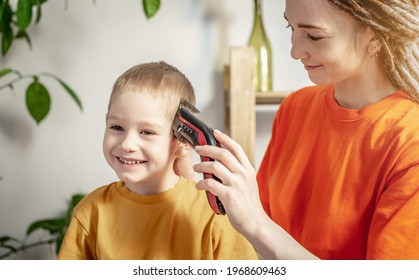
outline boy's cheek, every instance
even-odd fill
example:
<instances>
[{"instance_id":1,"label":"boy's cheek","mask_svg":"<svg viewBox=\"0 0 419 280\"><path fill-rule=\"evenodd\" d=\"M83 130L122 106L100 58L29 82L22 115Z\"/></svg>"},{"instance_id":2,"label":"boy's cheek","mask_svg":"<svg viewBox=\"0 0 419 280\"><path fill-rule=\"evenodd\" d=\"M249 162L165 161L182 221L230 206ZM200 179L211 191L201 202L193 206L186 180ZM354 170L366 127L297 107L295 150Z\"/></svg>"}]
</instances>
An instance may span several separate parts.
<instances>
[{"instance_id":1,"label":"boy's cheek","mask_svg":"<svg viewBox=\"0 0 419 280\"><path fill-rule=\"evenodd\" d=\"M116 138L105 134L103 141L103 149L105 153L111 149L112 149L112 147L116 145L117 141L117 139L114 139Z\"/></svg>"}]
</instances>

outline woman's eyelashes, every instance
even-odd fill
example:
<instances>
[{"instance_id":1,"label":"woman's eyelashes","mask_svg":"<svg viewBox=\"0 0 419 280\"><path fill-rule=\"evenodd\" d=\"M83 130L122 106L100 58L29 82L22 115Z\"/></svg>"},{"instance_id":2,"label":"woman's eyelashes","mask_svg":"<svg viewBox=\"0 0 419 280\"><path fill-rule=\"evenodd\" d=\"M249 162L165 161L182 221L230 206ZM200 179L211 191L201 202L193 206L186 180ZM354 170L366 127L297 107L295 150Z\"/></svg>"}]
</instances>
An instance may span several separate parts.
<instances>
[{"instance_id":1,"label":"woman's eyelashes","mask_svg":"<svg viewBox=\"0 0 419 280\"><path fill-rule=\"evenodd\" d=\"M318 41L322 39L323 39L323 37L315 36L311 35L310 33L306 33L306 37L310 40L314 41Z\"/></svg>"},{"instance_id":2,"label":"woman's eyelashes","mask_svg":"<svg viewBox=\"0 0 419 280\"><path fill-rule=\"evenodd\" d=\"M325 37L319 36L315 36L309 33L310 32L305 32L305 37L310 40L313 41L318 41L324 38ZM293 32L295 31L293 27L288 23L286 27L287 29L291 29L292 33Z\"/></svg>"}]
</instances>

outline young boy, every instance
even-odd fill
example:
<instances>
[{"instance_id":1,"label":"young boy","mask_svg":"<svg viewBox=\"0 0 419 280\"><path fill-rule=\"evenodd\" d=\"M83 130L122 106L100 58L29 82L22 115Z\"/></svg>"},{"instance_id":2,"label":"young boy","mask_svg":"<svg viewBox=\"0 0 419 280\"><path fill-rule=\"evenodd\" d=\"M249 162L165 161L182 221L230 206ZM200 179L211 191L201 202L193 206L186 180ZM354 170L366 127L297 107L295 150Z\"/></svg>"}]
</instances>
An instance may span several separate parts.
<instances>
[{"instance_id":1,"label":"young boy","mask_svg":"<svg viewBox=\"0 0 419 280\"><path fill-rule=\"evenodd\" d=\"M176 139L171 127L180 99L184 98L193 104L195 103L194 90L187 78L174 67L164 62L138 64L119 76L113 87L106 117L106 127L103 143L103 152L108 163L116 173L120 180L97 189L85 197L76 207L70 224L58 255L58 259L258 259L254 249L246 239L232 228L226 216L216 215L209 206L205 192L197 190L193 181L177 175L175 171L175 162L191 152L190 147Z\"/></svg>"}]
</instances>

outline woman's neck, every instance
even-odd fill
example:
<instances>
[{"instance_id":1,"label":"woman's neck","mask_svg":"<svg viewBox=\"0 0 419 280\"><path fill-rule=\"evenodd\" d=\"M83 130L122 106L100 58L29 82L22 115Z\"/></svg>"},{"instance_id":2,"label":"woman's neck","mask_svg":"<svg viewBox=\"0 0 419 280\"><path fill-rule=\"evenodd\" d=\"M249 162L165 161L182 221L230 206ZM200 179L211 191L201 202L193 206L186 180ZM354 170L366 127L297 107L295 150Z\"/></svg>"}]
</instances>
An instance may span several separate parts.
<instances>
[{"instance_id":1,"label":"woman's neck","mask_svg":"<svg viewBox=\"0 0 419 280\"><path fill-rule=\"evenodd\" d=\"M335 84L335 99L339 105L345 108L357 110L367 107L369 105L373 104L397 91L397 89L390 81L380 59L377 57L366 66L364 71L359 75L354 77L349 80L342 81Z\"/></svg>"}]
</instances>

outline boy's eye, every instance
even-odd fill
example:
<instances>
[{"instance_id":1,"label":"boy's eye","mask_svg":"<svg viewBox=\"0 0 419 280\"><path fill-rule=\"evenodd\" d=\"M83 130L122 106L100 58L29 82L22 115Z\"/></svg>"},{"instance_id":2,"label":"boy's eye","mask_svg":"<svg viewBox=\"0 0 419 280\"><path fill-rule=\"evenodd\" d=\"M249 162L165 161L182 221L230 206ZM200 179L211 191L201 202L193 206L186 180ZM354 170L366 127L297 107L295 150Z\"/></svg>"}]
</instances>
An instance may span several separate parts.
<instances>
[{"instance_id":1,"label":"boy's eye","mask_svg":"<svg viewBox=\"0 0 419 280\"><path fill-rule=\"evenodd\" d=\"M139 133L145 135L153 135L156 134L152 131L148 130L143 130Z\"/></svg>"},{"instance_id":2,"label":"boy's eye","mask_svg":"<svg viewBox=\"0 0 419 280\"><path fill-rule=\"evenodd\" d=\"M113 125L109 128L112 130L119 131L123 131L123 128L121 126L117 125Z\"/></svg>"}]
</instances>

